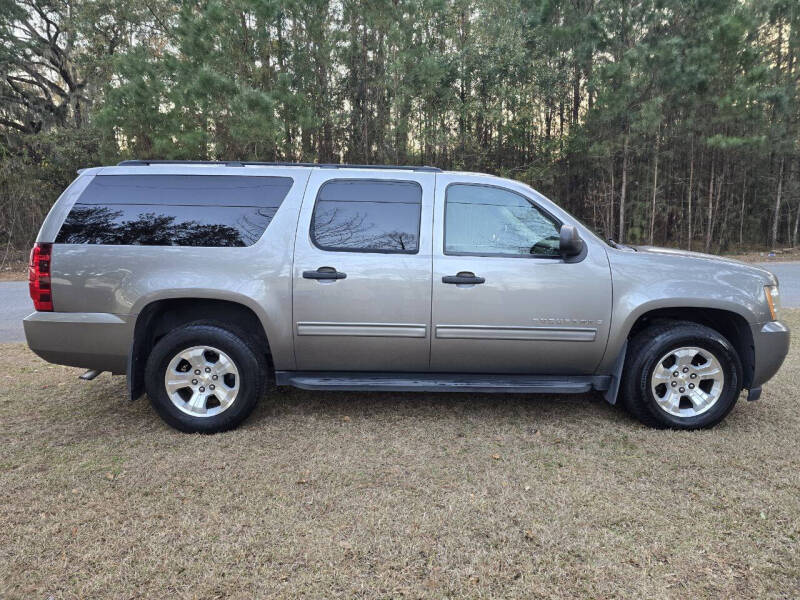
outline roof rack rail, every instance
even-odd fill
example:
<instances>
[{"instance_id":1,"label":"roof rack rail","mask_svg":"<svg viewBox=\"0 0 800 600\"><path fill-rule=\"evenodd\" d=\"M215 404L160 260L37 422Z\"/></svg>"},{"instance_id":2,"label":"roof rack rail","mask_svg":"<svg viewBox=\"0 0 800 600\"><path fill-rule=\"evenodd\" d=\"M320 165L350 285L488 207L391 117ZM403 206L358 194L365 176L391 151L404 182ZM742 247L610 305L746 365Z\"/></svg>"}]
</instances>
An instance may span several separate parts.
<instances>
[{"instance_id":1,"label":"roof rack rail","mask_svg":"<svg viewBox=\"0 0 800 600\"><path fill-rule=\"evenodd\" d=\"M429 166L372 165L299 162L270 162L248 161L212 161L190 160L145 160L133 159L119 162L117 166L144 166L168 164L185 165L213 165L233 167L258 166L309 167L332 169L345 168L387 170L408 170L420 172L441 172L440 168Z\"/></svg>"},{"instance_id":2,"label":"roof rack rail","mask_svg":"<svg viewBox=\"0 0 800 600\"><path fill-rule=\"evenodd\" d=\"M161 164L174 164L197 165L209 165L232 166L236 167L243 166L243 163L239 161L214 161L192 160L148 160L132 159L119 162L117 166L147 166Z\"/></svg>"}]
</instances>

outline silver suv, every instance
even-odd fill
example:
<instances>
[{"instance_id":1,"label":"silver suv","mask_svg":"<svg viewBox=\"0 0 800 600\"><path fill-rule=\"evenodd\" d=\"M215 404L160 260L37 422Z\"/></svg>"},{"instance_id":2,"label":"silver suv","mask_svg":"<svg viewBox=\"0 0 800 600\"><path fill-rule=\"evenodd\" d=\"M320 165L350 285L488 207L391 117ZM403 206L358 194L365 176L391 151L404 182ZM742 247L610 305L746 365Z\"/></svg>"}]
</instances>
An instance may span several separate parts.
<instances>
[{"instance_id":1,"label":"silver suv","mask_svg":"<svg viewBox=\"0 0 800 600\"><path fill-rule=\"evenodd\" d=\"M156 411L172 426L188 432L216 432L237 426L272 384L315 390L446 391L566 394L598 390L612 405L619 400L642 422L657 427L692 429L715 425L730 411L744 388L753 401L780 366L789 348L789 330L777 319L778 283L769 271L697 253L606 243L551 201L520 182L479 174L441 171L435 168L227 162L126 161L117 166L85 169L56 202L42 226L31 255L30 288L36 311L23 321L29 347L47 361L89 369L86 380L103 371L126 375L131 400L147 392Z\"/></svg>"}]
</instances>

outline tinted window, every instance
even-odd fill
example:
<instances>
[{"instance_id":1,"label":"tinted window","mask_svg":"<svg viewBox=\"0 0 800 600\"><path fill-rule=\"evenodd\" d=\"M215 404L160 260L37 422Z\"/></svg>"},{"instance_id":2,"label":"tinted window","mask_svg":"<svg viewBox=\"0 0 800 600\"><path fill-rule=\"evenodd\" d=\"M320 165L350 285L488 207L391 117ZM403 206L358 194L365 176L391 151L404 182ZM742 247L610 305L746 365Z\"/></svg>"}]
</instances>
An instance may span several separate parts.
<instances>
[{"instance_id":1,"label":"tinted window","mask_svg":"<svg viewBox=\"0 0 800 600\"><path fill-rule=\"evenodd\" d=\"M543 212L522 195L496 187L461 184L448 186L446 196L445 233L445 254L509 255L514 256L559 256L559 224L551 217Z\"/></svg>"},{"instance_id":2,"label":"tinted window","mask_svg":"<svg viewBox=\"0 0 800 600\"><path fill-rule=\"evenodd\" d=\"M291 187L292 178L185 175L101 175L95 177L74 206L61 228L55 242L122 245L235 246L249 246L260 238Z\"/></svg>"},{"instance_id":3,"label":"tinted window","mask_svg":"<svg viewBox=\"0 0 800 600\"><path fill-rule=\"evenodd\" d=\"M418 183L412 182L369 180L335 180L323 184L318 194L311 225L311 237L316 246L326 250L399 253L414 253L418 252L422 190Z\"/></svg>"}]
</instances>

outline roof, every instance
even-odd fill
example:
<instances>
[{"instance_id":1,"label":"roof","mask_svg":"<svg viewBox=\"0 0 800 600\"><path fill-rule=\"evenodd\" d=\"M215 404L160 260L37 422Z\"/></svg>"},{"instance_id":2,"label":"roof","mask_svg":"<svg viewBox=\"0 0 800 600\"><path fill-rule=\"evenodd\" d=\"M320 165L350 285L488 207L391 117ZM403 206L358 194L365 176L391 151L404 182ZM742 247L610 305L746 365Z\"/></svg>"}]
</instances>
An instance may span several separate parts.
<instances>
[{"instance_id":1,"label":"roof","mask_svg":"<svg viewBox=\"0 0 800 600\"><path fill-rule=\"evenodd\" d=\"M441 172L440 168L429 166L420 166L410 165L406 166L394 165L374 165L352 164L318 163L288 162L229 161L207 161L185 160L126 160L118 163L118 166L140 166L163 165L187 165L210 166L240 167L257 166L290 167L297 167L331 169L361 169L384 170L400 170L422 172Z\"/></svg>"}]
</instances>

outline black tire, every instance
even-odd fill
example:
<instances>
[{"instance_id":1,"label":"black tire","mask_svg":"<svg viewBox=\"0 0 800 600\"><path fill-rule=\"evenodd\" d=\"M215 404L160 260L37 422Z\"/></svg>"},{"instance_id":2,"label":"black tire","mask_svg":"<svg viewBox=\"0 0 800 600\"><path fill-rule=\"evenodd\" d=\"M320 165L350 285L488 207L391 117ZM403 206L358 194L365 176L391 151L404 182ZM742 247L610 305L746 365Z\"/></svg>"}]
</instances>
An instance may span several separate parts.
<instances>
[{"instance_id":1,"label":"black tire","mask_svg":"<svg viewBox=\"0 0 800 600\"><path fill-rule=\"evenodd\" d=\"M252 411L265 392L267 366L265 356L255 348L253 342L242 332L222 324L199 322L185 325L173 330L158 341L148 357L145 373L146 390L153 407L165 422L181 431L191 433L215 433L232 429L239 425ZM231 405L218 414L211 416L193 416L182 411L171 401L165 385L165 372L171 360L181 351L195 346L209 346L221 350L233 361L239 374L238 391Z\"/></svg>"},{"instance_id":2,"label":"black tire","mask_svg":"<svg viewBox=\"0 0 800 600\"><path fill-rule=\"evenodd\" d=\"M630 340L626 355L621 388L623 403L629 413L646 425L653 427L689 430L713 427L731 411L739 396L742 388L742 366L738 355L728 340L714 329L696 323L681 321L664 321L641 331ZM713 354L719 362L726 378L719 398L711 408L697 415L685 417L670 414L658 404L650 385L651 376L659 360L671 350L689 346L701 348Z\"/></svg>"}]
</instances>

